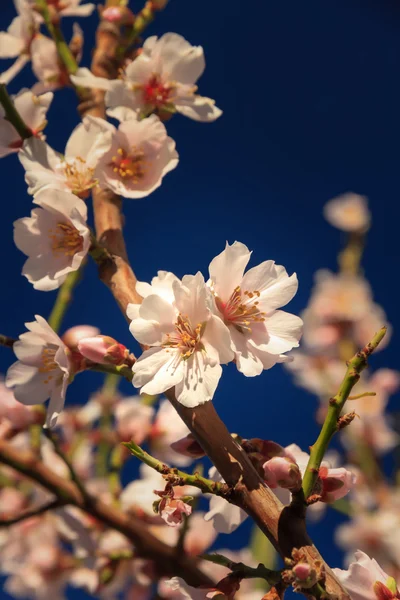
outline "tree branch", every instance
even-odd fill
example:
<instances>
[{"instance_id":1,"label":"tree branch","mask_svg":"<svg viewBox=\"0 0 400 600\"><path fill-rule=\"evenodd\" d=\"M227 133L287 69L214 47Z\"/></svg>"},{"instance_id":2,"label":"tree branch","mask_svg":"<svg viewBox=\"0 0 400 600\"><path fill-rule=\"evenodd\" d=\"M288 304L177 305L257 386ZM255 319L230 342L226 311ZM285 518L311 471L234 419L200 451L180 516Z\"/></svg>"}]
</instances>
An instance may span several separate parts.
<instances>
[{"instance_id":1,"label":"tree branch","mask_svg":"<svg viewBox=\"0 0 400 600\"><path fill-rule=\"evenodd\" d=\"M337 394L329 400L329 408L320 433L316 441L310 450L310 458L303 479L303 487L304 495L306 499L312 494L315 484L318 478L318 472L324 456L332 437L340 428L340 414L354 386L359 380L361 371L367 367L367 359L378 346L386 334L386 327L383 327L363 349L356 354L348 363L348 367L342 383Z\"/></svg>"},{"instance_id":2,"label":"tree branch","mask_svg":"<svg viewBox=\"0 0 400 600\"><path fill-rule=\"evenodd\" d=\"M15 107L14 103L9 95L5 84L1 82L0 87L0 103L4 110L6 119L11 123L19 135L23 140L32 137L33 134L32 131L26 124Z\"/></svg>"},{"instance_id":3,"label":"tree branch","mask_svg":"<svg viewBox=\"0 0 400 600\"><path fill-rule=\"evenodd\" d=\"M0 528L8 527L30 518L33 517L39 516L51 510L65 506L66 502L61 499L57 499L39 507L30 509L23 512L19 515L15 517L8 519L0 519Z\"/></svg>"},{"instance_id":4,"label":"tree branch","mask_svg":"<svg viewBox=\"0 0 400 600\"><path fill-rule=\"evenodd\" d=\"M13 468L55 495L58 501L78 507L105 525L118 531L127 537L134 545L135 551L143 557L155 561L160 574L167 575L178 575L184 577L192 586L207 585L212 585L211 580L199 570L197 560L184 554L178 555L173 547L166 545L151 534L145 524L138 518L132 515L128 515L104 503L95 497L90 497L90 501L83 495L76 484L72 481L59 476L47 467L30 452L17 450L4 440L0 440L0 462Z\"/></svg>"}]
</instances>

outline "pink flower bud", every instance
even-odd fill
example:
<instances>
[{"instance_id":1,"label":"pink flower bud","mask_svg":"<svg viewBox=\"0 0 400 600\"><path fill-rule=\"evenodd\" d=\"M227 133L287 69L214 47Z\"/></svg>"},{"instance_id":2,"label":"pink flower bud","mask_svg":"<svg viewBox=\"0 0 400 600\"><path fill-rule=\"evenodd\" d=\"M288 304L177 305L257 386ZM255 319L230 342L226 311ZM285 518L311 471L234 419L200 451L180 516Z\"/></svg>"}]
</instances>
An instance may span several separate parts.
<instances>
[{"instance_id":1,"label":"pink flower bud","mask_svg":"<svg viewBox=\"0 0 400 600\"><path fill-rule=\"evenodd\" d=\"M133 13L130 9L126 7L114 6L109 6L102 11L101 15L103 20L113 23L116 23L122 25L127 25L133 23L134 17Z\"/></svg>"},{"instance_id":2,"label":"pink flower bud","mask_svg":"<svg viewBox=\"0 0 400 600\"><path fill-rule=\"evenodd\" d=\"M322 483L321 500L322 502L331 503L345 496L353 486L356 480L356 476L352 473L344 468L340 468L328 469L326 466L319 469L319 477Z\"/></svg>"},{"instance_id":3,"label":"pink flower bud","mask_svg":"<svg viewBox=\"0 0 400 600\"><path fill-rule=\"evenodd\" d=\"M124 345L120 344L114 339L108 336L99 335L99 336L84 338L79 341L78 346L79 352L87 359L93 362L103 364L111 364L120 365L124 363L129 353L127 349Z\"/></svg>"},{"instance_id":4,"label":"pink flower bud","mask_svg":"<svg viewBox=\"0 0 400 600\"><path fill-rule=\"evenodd\" d=\"M190 433L185 437L169 445L174 451L186 456L194 458L200 458L206 455L205 454L199 443L195 440L194 435Z\"/></svg>"},{"instance_id":5,"label":"pink flower bud","mask_svg":"<svg viewBox=\"0 0 400 600\"><path fill-rule=\"evenodd\" d=\"M310 565L306 563L299 563L294 566L292 570L294 575L298 581L303 582L301 581L306 581L310 576L311 575L312 569Z\"/></svg>"},{"instance_id":6,"label":"pink flower bud","mask_svg":"<svg viewBox=\"0 0 400 600\"><path fill-rule=\"evenodd\" d=\"M263 468L265 481L269 487L273 489L279 487L295 491L300 488L302 481L300 470L297 464L287 457L281 457L277 456L264 463Z\"/></svg>"},{"instance_id":7,"label":"pink flower bud","mask_svg":"<svg viewBox=\"0 0 400 600\"><path fill-rule=\"evenodd\" d=\"M180 525L183 521L183 515L189 516L192 511L192 507L181 500L174 498L166 497L161 500L160 505L159 504L160 515L165 522L170 526L175 527Z\"/></svg>"},{"instance_id":8,"label":"pink flower bud","mask_svg":"<svg viewBox=\"0 0 400 600\"><path fill-rule=\"evenodd\" d=\"M84 338L90 338L96 336L100 333L99 329L93 326L87 325L79 325L68 329L62 337L62 341L71 349L77 349L79 341Z\"/></svg>"}]
</instances>

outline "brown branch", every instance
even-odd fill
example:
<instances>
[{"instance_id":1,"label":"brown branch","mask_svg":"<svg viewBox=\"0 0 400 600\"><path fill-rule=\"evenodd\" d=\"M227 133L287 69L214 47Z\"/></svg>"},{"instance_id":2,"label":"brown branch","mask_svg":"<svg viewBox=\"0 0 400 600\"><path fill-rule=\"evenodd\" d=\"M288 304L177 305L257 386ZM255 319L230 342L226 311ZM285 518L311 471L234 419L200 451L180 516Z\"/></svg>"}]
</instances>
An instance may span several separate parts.
<instances>
[{"instance_id":1,"label":"brown branch","mask_svg":"<svg viewBox=\"0 0 400 600\"><path fill-rule=\"evenodd\" d=\"M0 440L0 462L13 468L55 495L59 502L76 506L102 523L120 532L132 542L136 551L140 556L153 560L157 565L160 575L178 575L184 577L192 586L207 585L212 585L211 580L200 571L197 560L183 553L178 555L173 547L167 545L151 534L145 524L138 518L106 504L95 497L91 497L82 494L77 485L72 481L59 476L48 468L29 451L19 451L3 440Z\"/></svg>"},{"instance_id":2,"label":"brown branch","mask_svg":"<svg viewBox=\"0 0 400 600\"><path fill-rule=\"evenodd\" d=\"M56 499L46 504L39 507L33 508L26 510L17 516L11 518L5 519L0 519L0 528L8 527L30 518L39 516L51 510L65 506L66 502L64 501L66 500Z\"/></svg>"},{"instance_id":3,"label":"brown branch","mask_svg":"<svg viewBox=\"0 0 400 600\"><path fill-rule=\"evenodd\" d=\"M280 503L258 474L244 452L231 436L210 402L192 409L185 408L176 401L173 389L169 390L166 395L228 484L234 486L242 498L242 506L252 517L282 556L290 557L293 548L302 547L308 555L312 563L322 558L308 536L306 530L304 512L296 505L285 507ZM128 303L140 303L141 299L136 290L136 278L129 264L122 230L123 224L121 200L109 191L93 190L93 201L97 239L105 246L112 258L99 265L100 278L110 289L125 316ZM117 66L116 62L119 32L114 26L102 23L97 32L97 47L93 56L92 71L95 75L111 79L116 77ZM81 106L81 113L104 117L104 92L96 90L91 107ZM351 600L335 577L327 565L327 589L341 600Z\"/></svg>"}]
</instances>

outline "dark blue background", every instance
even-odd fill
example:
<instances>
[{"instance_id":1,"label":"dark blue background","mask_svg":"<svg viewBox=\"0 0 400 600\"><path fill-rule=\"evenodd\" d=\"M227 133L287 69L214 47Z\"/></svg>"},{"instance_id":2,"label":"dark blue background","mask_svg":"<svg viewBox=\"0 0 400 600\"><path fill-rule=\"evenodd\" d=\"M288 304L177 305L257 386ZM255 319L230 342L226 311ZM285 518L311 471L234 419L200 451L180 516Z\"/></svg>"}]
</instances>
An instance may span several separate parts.
<instances>
[{"instance_id":1,"label":"dark blue background","mask_svg":"<svg viewBox=\"0 0 400 600\"><path fill-rule=\"evenodd\" d=\"M147 32L154 35L173 30L205 48L207 69L200 81L200 93L214 98L225 114L214 124L201 124L176 115L168 124L169 133L176 141L181 160L177 169L166 177L161 188L147 199L125 201L126 237L130 258L139 279L148 280L160 269L172 270L179 276L201 270L206 274L209 261L223 249L226 240L245 242L254 252L253 265L271 257L299 275L299 292L287 309L297 314L307 303L315 270L321 267L335 268L341 235L322 220L322 204L335 195L350 190L369 196L374 220L363 262L365 271L374 288L377 301L385 307L395 332L389 349L373 358L373 366L399 367L396 348L399 325L399 205L400 0L279 0L228 0L173 0ZM284 445L295 441L306 450L318 432L313 418L315 399L293 386L289 375L279 366L254 379L246 379L231 366L226 369L215 397L215 404L230 430L247 437L273 438ZM22 168L15 155L1 160L2 234L0 238L0 254L2 262L1 332L15 336L23 331L23 324L37 313L48 316L56 294L35 292L20 272L25 257L12 246L12 221L31 212L31 198L27 195ZM96 278L96 269L90 264L84 281L75 293L75 302L66 319L65 326L91 322L133 348L130 333L108 290ZM78 122L73 91L58 91L49 113L48 142L61 152L74 125ZM339 517L331 511L322 526L311 526L312 537L332 566L339 566L341 558L331 539ZM68 402L83 402L89 391L101 383L101 378L90 374L79 377L69 390ZM246 544L249 527L246 523L234 537L221 536L219 546L239 547ZM85 66L89 61L97 17L82 21L86 37ZM14 15L12 0L1 0L0 28L5 30ZM13 93L33 83L29 66L9 87ZM5 348L0 354L0 368L3 373L13 359ZM67 19L64 26L69 33L72 20Z\"/></svg>"}]
</instances>

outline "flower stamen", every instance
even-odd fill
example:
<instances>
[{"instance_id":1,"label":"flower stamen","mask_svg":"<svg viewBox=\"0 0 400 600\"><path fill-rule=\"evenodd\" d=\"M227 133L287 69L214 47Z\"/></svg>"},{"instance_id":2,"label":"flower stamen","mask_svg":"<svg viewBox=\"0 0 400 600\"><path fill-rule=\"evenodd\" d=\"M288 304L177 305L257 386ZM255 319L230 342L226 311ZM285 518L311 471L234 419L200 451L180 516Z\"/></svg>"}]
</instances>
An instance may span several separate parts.
<instances>
[{"instance_id":1,"label":"flower stamen","mask_svg":"<svg viewBox=\"0 0 400 600\"><path fill-rule=\"evenodd\" d=\"M232 325L242 332L245 331L251 332L251 323L260 322L265 322L266 313L261 311L258 306L259 304L258 300L252 300L255 298L259 298L261 294L258 290L249 291L249 290L242 291L240 286L237 286L227 302L223 303L220 298L216 295L216 303L218 308L223 315L226 325Z\"/></svg>"},{"instance_id":2,"label":"flower stamen","mask_svg":"<svg viewBox=\"0 0 400 600\"><path fill-rule=\"evenodd\" d=\"M201 342L201 338L204 328L202 323L198 323L195 328L193 328L187 315L183 315L180 313L175 324L175 332L171 334L169 333L166 334L166 340L163 344L163 348L174 348L180 350L181 356L184 360L188 359L195 351L203 349L203 345Z\"/></svg>"},{"instance_id":3,"label":"flower stamen","mask_svg":"<svg viewBox=\"0 0 400 600\"><path fill-rule=\"evenodd\" d=\"M131 151L128 154L123 148L118 148L117 155L113 156L111 160L110 166L112 166L114 173L118 173L123 179L131 179L135 184L145 177L145 165L147 161L144 160L145 156L144 152L136 147L132 147Z\"/></svg>"},{"instance_id":4,"label":"flower stamen","mask_svg":"<svg viewBox=\"0 0 400 600\"><path fill-rule=\"evenodd\" d=\"M72 256L83 250L83 238L75 227L70 223L61 222L56 225L55 229L49 229L49 235L52 245L53 254L56 256Z\"/></svg>"}]
</instances>

